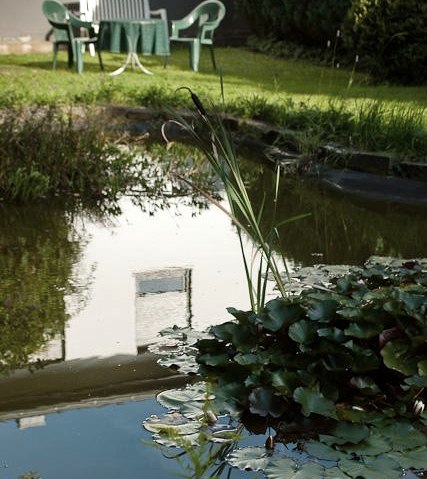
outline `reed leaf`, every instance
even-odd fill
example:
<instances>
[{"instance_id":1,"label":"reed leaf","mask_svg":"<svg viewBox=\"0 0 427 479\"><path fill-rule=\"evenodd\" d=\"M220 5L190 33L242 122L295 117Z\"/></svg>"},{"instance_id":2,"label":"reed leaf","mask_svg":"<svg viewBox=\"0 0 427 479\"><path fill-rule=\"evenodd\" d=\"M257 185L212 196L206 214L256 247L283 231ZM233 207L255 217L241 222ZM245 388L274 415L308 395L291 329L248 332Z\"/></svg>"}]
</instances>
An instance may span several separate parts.
<instances>
[{"instance_id":1,"label":"reed leaf","mask_svg":"<svg viewBox=\"0 0 427 479\"><path fill-rule=\"evenodd\" d=\"M272 276L281 296L286 296L286 288L281 274L283 270L287 271L286 261L283 255L278 255L274 252L273 243L279 239L278 227L286 223L307 216L303 215L277 223L277 200L279 195L281 172L278 166L276 170L273 202L274 206L269 227L262 227L265 211L265 197L257 212L255 211L241 173L240 165L233 141L219 112L214 108L208 113L198 96L190 88L182 87L189 92L195 108L190 120L186 119L181 115L174 113L172 122L181 126L190 136L203 153L215 173L222 182L229 205L229 211L207 193L203 193L205 197L211 199L212 203L228 215L237 228L252 311L261 311L266 303L267 283ZM254 248L252 259L248 258L244 247L243 232L252 240ZM167 123L162 128L163 137L167 140L166 129ZM188 184L188 180L180 178ZM192 186L197 189L196 185Z\"/></svg>"}]
</instances>

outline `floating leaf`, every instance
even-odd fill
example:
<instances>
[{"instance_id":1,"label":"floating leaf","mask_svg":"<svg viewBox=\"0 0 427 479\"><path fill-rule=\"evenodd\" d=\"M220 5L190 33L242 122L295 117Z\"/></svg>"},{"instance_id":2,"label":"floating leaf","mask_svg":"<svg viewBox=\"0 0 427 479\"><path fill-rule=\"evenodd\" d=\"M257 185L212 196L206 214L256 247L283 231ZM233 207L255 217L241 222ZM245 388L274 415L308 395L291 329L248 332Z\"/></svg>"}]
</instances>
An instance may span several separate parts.
<instances>
[{"instance_id":1,"label":"floating leaf","mask_svg":"<svg viewBox=\"0 0 427 479\"><path fill-rule=\"evenodd\" d=\"M282 399L278 396L274 394L270 389L260 387L254 389L249 396L249 409L252 414L256 414L264 417L270 415L275 418L280 417L283 413L285 409L285 405Z\"/></svg>"},{"instance_id":2,"label":"floating leaf","mask_svg":"<svg viewBox=\"0 0 427 479\"><path fill-rule=\"evenodd\" d=\"M363 478L366 479L400 479L402 471L399 465L392 459L389 457L381 456L368 460L361 461L346 459L341 459L338 463L339 469L346 474L355 479Z\"/></svg>"},{"instance_id":3,"label":"floating leaf","mask_svg":"<svg viewBox=\"0 0 427 479\"><path fill-rule=\"evenodd\" d=\"M402 468L407 469L412 469L410 468L426 470L427 468L427 446L422 446L424 447L420 447L404 451L405 452L397 452L393 451L388 454L388 458L389 457L398 463Z\"/></svg>"},{"instance_id":4,"label":"floating leaf","mask_svg":"<svg viewBox=\"0 0 427 479\"><path fill-rule=\"evenodd\" d=\"M279 331L283 327L291 324L299 319L303 312L302 308L298 305L294 304L287 304L282 301L284 300L274 300L267 303L265 307L267 314L262 323L265 328L270 331L275 332Z\"/></svg>"},{"instance_id":5,"label":"floating leaf","mask_svg":"<svg viewBox=\"0 0 427 479\"><path fill-rule=\"evenodd\" d=\"M197 374L199 366L195 359L195 355L190 355L185 353L183 354L174 354L167 357L161 358L157 361L161 366L165 367L178 369L180 373L187 374Z\"/></svg>"},{"instance_id":6,"label":"floating leaf","mask_svg":"<svg viewBox=\"0 0 427 479\"><path fill-rule=\"evenodd\" d=\"M359 443L369 437L370 432L369 429L366 425L360 424L356 424L340 421L342 422L338 422L332 433L337 440L334 444L340 444L351 443L355 444Z\"/></svg>"},{"instance_id":7,"label":"floating leaf","mask_svg":"<svg viewBox=\"0 0 427 479\"><path fill-rule=\"evenodd\" d=\"M417 363L418 370L418 374L421 376L427 376L427 360L422 360Z\"/></svg>"},{"instance_id":8,"label":"floating leaf","mask_svg":"<svg viewBox=\"0 0 427 479\"><path fill-rule=\"evenodd\" d=\"M166 447L184 447L182 446L189 447L187 446L197 447L199 444L200 436L200 432L191 434L183 435L179 435L177 436L173 434L153 434L153 439L156 443Z\"/></svg>"},{"instance_id":9,"label":"floating leaf","mask_svg":"<svg viewBox=\"0 0 427 479\"><path fill-rule=\"evenodd\" d=\"M316 302L311 308L308 312L309 318L314 321L323 321L327 322L334 316L336 311L339 305L338 301L327 299L325 300Z\"/></svg>"},{"instance_id":10,"label":"floating leaf","mask_svg":"<svg viewBox=\"0 0 427 479\"><path fill-rule=\"evenodd\" d=\"M350 379L350 384L355 387L361 390L370 394L376 394L380 393L380 389L379 388L373 379L368 376L355 376Z\"/></svg>"},{"instance_id":11,"label":"floating leaf","mask_svg":"<svg viewBox=\"0 0 427 479\"><path fill-rule=\"evenodd\" d=\"M260 362L260 358L256 355L252 353L248 353L244 354L245 353L240 353L234 356L234 361L238 364L245 366L248 366L257 364Z\"/></svg>"},{"instance_id":12,"label":"floating leaf","mask_svg":"<svg viewBox=\"0 0 427 479\"><path fill-rule=\"evenodd\" d=\"M344 331L345 335L359 338L366 339L377 336L382 332L383 328L382 324L362 323L351 323Z\"/></svg>"},{"instance_id":13,"label":"floating leaf","mask_svg":"<svg viewBox=\"0 0 427 479\"><path fill-rule=\"evenodd\" d=\"M402 340L388 341L381 350L381 354L383 357L384 363L388 368L396 370L408 376L411 375L416 375L417 371L417 362L415 358L411 357L408 353L409 345Z\"/></svg>"},{"instance_id":14,"label":"floating leaf","mask_svg":"<svg viewBox=\"0 0 427 479\"><path fill-rule=\"evenodd\" d=\"M161 417L153 416L144 421L143 425L145 429L153 433L169 432L175 435L187 435L197 433L199 432L201 426L199 422L191 420L182 416L180 413L168 413Z\"/></svg>"},{"instance_id":15,"label":"floating leaf","mask_svg":"<svg viewBox=\"0 0 427 479\"><path fill-rule=\"evenodd\" d=\"M410 386L427 387L427 376L419 376L415 375L405 379L404 382Z\"/></svg>"},{"instance_id":16,"label":"floating leaf","mask_svg":"<svg viewBox=\"0 0 427 479\"><path fill-rule=\"evenodd\" d=\"M378 456L382 454L386 453L392 450L392 446L391 441L384 437L379 434L371 433L369 437L363 441L357 444L350 445L348 444L340 446L343 451L361 456Z\"/></svg>"},{"instance_id":17,"label":"floating leaf","mask_svg":"<svg viewBox=\"0 0 427 479\"><path fill-rule=\"evenodd\" d=\"M179 410L184 415L191 418L194 417L200 417L204 415L204 408L206 401L214 399L214 395L207 394L204 383L198 383L188 386L183 389L175 389L162 392L157 395L157 400L163 407L174 410Z\"/></svg>"},{"instance_id":18,"label":"floating leaf","mask_svg":"<svg viewBox=\"0 0 427 479\"><path fill-rule=\"evenodd\" d=\"M324 337L332 340L338 343L342 342L345 339L343 330L340 329L335 327L333 327L328 328L320 328L316 331L319 337Z\"/></svg>"},{"instance_id":19,"label":"floating leaf","mask_svg":"<svg viewBox=\"0 0 427 479\"><path fill-rule=\"evenodd\" d=\"M289 337L294 341L300 344L308 344L312 342L316 336L317 330L316 325L309 321L305 320L300 320L290 325L288 332Z\"/></svg>"},{"instance_id":20,"label":"floating leaf","mask_svg":"<svg viewBox=\"0 0 427 479\"><path fill-rule=\"evenodd\" d=\"M343 472L336 467L330 468L326 468L320 464L311 462L303 464L299 467L289 459L279 459L279 460L271 462L268 466L265 471L267 479L350 479Z\"/></svg>"},{"instance_id":21,"label":"floating leaf","mask_svg":"<svg viewBox=\"0 0 427 479\"><path fill-rule=\"evenodd\" d=\"M309 388L298 387L294 392L293 396L295 400L302 406L302 411L307 418L310 414L315 413L327 417L336 418L335 406L334 402L324 397L322 393Z\"/></svg>"},{"instance_id":22,"label":"floating leaf","mask_svg":"<svg viewBox=\"0 0 427 479\"><path fill-rule=\"evenodd\" d=\"M404 451L409 448L411 449L420 446L427 446L427 436L410 424L405 422L395 422L384 427L378 427L378 432L390 440L394 451ZM427 466L427 455L426 457L426 468Z\"/></svg>"},{"instance_id":23,"label":"floating leaf","mask_svg":"<svg viewBox=\"0 0 427 479\"><path fill-rule=\"evenodd\" d=\"M237 449L230 453L227 457L227 461L229 464L242 470L251 470L255 471L264 470L269 462L269 458L266 449L263 447L246 447Z\"/></svg>"},{"instance_id":24,"label":"floating leaf","mask_svg":"<svg viewBox=\"0 0 427 479\"><path fill-rule=\"evenodd\" d=\"M338 461L339 459L344 457L343 453L321 442L312 440L307 442L306 442L304 446L304 450L309 454L319 459L334 461Z\"/></svg>"},{"instance_id":25,"label":"floating leaf","mask_svg":"<svg viewBox=\"0 0 427 479\"><path fill-rule=\"evenodd\" d=\"M297 373L290 371L282 370L274 371L271 375L271 383L274 388L275 389L286 396L292 396L293 392L300 384L300 380Z\"/></svg>"},{"instance_id":26,"label":"floating leaf","mask_svg":"<svg viewBox=\"0 0 427 479\"><path fill-rule=\"evenodd\" d=\"M207 354L202 354L197 357L197 361L203 364L205 364L209 366L226 366L229 362L229 357L227 353L221 353L217 354L211 353L205 353Z\"/></svg>"}]
</instances>

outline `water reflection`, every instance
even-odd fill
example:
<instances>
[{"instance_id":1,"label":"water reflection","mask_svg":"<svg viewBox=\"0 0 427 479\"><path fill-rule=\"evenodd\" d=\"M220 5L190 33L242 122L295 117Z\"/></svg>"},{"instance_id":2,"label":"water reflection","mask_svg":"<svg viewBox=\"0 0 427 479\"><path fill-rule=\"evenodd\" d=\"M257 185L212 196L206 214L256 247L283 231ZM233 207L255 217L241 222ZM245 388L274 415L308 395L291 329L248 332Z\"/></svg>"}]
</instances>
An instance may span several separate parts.
<instances>
[{"instance_id":1,"label":"water reflection","mask_svg":"<svg viewBox=\"0 0 427 479\"><path fill-rule=\"evenodd\" d=\"M66 297L80 294L75 282L73 267L79 260L83 246L82 241L73 235L69 220L62 210L32 206L25 208L1 206L0 211L0 370L6 372L23 366L30 362L36 363L63 360L65 356L63 339L68 314L66 310Z\"/></svg>"},{"instance_id":2,"label":"water reflection","mask_svg":"<svg viewBox=\"0 0 427 479\"><path fill-rule=\"evenodd\" d=\"M192 327L192 301L191 297L192 291L191 286L192 270L188 268L169 268L164 270L141 272L135 274L136 286L136 303L135 307L136 323L136 342L139 353L144 352L147 345L155 342L158 336L159 330L170 326L170 320L174 317L174 324L180 327Z\"/></svg>"},{"instance_id":3,"label":"water reflection","mask_svg":"<svg viewBox=\"0 0 427 479\"><path fill-rule=\"evenodd\" d=\"M144 417L152 413L153 404L145 411L130 402L143 400L157 391L173 387L183 379L156 365L154 356L144 351L159 330L174 324L192 325L196 330L229 319L225 308L231 305L245 310L249 305L239 243L234 227L223 213L213 207L194 216L194 208L174 200L174 208L144 214L131 200L125 199L119 204L121 215L102 220L94 215L78 215L58 206L34 205L28 208L0 208L0 366L10 374L0 379L0 420L0 437L14 437L13 447L24 450L27 459L21 461L23 469L15 468L15 477L29 469L54 471L42 477L68 477L64 472L69 468L71 477L76 477L99 451L89 440L85 444L90 454L79 449L83 461L80 468L67 463L65 452L55 470L53 456L39 449L39 459L30 453L32 442L23 437L43 438L45 451L61 437L63 451L67 450L63 427L80 427L73 446L78 449L78 434L87 434L93 438L101 430L106 437L112 432L102 424L124 423L116 408L132 409L132 422L137 427ZM282 184L279 210L283 218L302 213L312 213L309 218L289 224L281 229L281 242L276 249L284 251L291 266L319 263L360 263L373 254L404 256L427 256L426 212L408 213L390 205L383 205L377 209L347 198L330 195L315 185L299 180ZM251 197L260 205L265 195L267 203L272 182L269 171L247 172ZM132 471L141 470L140 456L131 447L132 453ZM86 427L99 412L100 407L107 410L89 433ZM92 471L91 477L106 477L104 467ZM169 470L167 476L150 472L152 478L175 477ZM12 444L3 454L13 457ZM63 411L60 420L52 413ZM117 425L117 438L121 437L121 429ZM23 367L31 362L31 372ZM121 461L122 472L128 467ZM244 246L251 252L250 242ZM79 418L75 424L70 417Z\"/></svg>"},{"instance_id":4,"label":"water reflection","mask_svg":"<svg viewBox=\"0 0 427 479\"><path fill-rule=\"evenodd\" d=\"M318 263L335 264L362 264L370 255L380 255L406 258L427 256L427 212L425 208L408 207L391 203L366 201L327 191L316 182L302 178L296 181L283 181L278 204L280 215L286 218L310 212L310 217L284 225L280 230L280 243L276 248L299 265L306 266ZM269 171L265 170L263 174L249 182L249 188L252 201L259 207L264 200L264 191L271 191L273 180ZM267 210L269 194L265 196Z\"/></svg>"}]
</instances>

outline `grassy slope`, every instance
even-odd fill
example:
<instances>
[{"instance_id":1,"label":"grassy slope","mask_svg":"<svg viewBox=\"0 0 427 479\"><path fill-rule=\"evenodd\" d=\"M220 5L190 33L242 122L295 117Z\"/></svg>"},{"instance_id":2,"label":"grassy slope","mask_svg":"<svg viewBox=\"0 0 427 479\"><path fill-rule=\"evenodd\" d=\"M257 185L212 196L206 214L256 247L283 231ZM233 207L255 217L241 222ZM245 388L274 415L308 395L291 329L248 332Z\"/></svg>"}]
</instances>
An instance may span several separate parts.
<instances>
[{"instance_id":1,"label":"grassy slope","mask_svg":"<svg viewBox=\"0 0 427 479\"><path fill-rule=\"evenodd\" d=\"M0 56L0 105L10 102L36 103L113 101L130 104L139 104L144 91L151 90L150 96L155 97L155 89L160 88L172 95L175 89L181 86L189 86L203 96L209 96L215 101L220 99L219 78L212 70L208 50L202 52L200 73L194 73L188 68L188 51L179 48L173 50L167 69L163 69L163 60L158 57L144 57L144 64L156 74L151 77L129 69L117 78L100 73L96 59L85 54L85 73L80 76L66 69L66 53L61 53L57 71L51 72L51 54L34 54L10 56ZM350 105L354 99L371 99L391 103L398 102L406 106L427 107L427 89L420 87L367 86L364 75L356 75L352 88L346 88L351 75L349 71L324 68L300 61L293 62L275 59L241 49L225 48L217 50L217 60L224 74L226 101L233 101L256 96L267 96L270 102L275 103L290 97L297 102L307 102L324 106L330 98L346 98ZM103 54L107 72L114 70L124 62L125 55Z\"/></svg>"},{"instance_id":2,"label":"grassy slope","mask_svg":"<svg viewBox=\"0 0 427 479\"><path fill-rule=\"evenodd\" d=\"M365 76L355 73L351 89L347 87L352 73L348 70L316 66L304 61L288 61L272 58L243 49L217 48L217 60L224 77L226 109L239 115L271 121L300 132L298 142L304 152L315 151L319 143L331 142L371 151L387 151L419 161L427 161L427 89L422 87L370 86ZM181 106L189 103L188 91L175 92L179 87L188 86L204 100L209 99L217 105L221 100L219 75L212 70L209 51L203 50L199 74L192 72L188 65L188 53L186 49L178 48L173 50L168 66L164 69L162 57L143 57L143 63L155 73L152 77L130 69L115 78L107 75L124 63L125 54L103 54L106 72L100 72L96 57L85 56L85 71L82 76L66 69L66 52L61 52L57 71L52 71L51 54L34 54L10 56L0 56L0 106L51 104L97 104L114 103L143 106Z\"/></svg>"}]
</instances>

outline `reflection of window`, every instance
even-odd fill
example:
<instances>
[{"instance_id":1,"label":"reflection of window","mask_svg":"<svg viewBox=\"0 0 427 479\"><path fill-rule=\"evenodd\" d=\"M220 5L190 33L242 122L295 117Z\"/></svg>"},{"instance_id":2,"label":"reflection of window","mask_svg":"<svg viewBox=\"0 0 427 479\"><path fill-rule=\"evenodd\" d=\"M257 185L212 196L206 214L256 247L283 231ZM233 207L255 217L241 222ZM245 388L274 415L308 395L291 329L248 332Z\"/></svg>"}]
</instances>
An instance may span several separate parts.
<instances>
[{"instance_id":1,"label":"reflection of window","mask_svg":"<svg viewBox=\"0 0 427 479\"><path fill-rule=\"evenodd\" d=\"M36 416L20 418L16 420L17 425L20 430L21 428L21 430L30 428L43 426L46 425L46 420L44 415L39 415L41 416Z\"/></svg>"},{"instance_id":2,"label":"reflection of window","mask_svg":"<svg viewBox=\"0 0 427 479\"><path fill-rule=\"evenodd\" d=\"M155 341L159 331L167 327L175 325L180 326L187 326L191 324L191 270L184 268L170 268L162 270L135 273L136 285L136 344L139 349L146 345Z\"/></svg>"}]
</instances>

